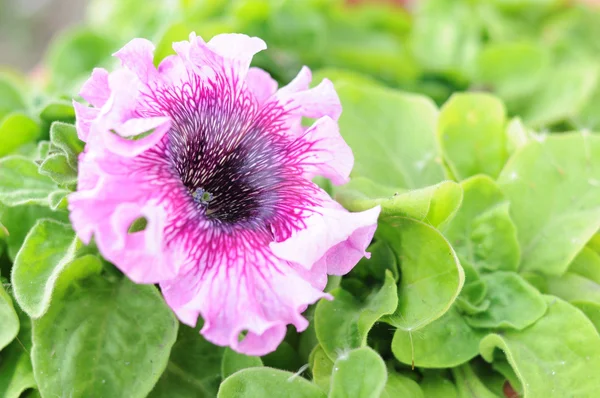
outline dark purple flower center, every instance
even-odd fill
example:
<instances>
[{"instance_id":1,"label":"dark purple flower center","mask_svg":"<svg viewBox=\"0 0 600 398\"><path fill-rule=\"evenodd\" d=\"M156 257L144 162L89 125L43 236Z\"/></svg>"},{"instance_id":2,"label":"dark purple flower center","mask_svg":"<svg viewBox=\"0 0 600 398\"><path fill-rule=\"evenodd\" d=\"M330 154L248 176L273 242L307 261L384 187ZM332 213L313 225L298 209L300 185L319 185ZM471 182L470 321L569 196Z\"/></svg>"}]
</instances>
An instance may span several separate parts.
<instances>
[{"instance_id":1,"label":"dark purple flower center","mask_svg":"<svg viewBox=\"0 0 600 398\"><path fill-rule=\"evenodd\" d=\"M286 145L290 144L277 131L280 123L273 120L271 113L257 109L256 103L242 93L233 98L231 93L215 95L216 87L204 87L187 95L202 96L172 102L169 112L173 122L169 135L168 153L172 166L201 212L211 219L229 224L247 222L265 224L276 211L281 191L285 189L287 169L284 164Z\"/></svg>"}]
</instances>

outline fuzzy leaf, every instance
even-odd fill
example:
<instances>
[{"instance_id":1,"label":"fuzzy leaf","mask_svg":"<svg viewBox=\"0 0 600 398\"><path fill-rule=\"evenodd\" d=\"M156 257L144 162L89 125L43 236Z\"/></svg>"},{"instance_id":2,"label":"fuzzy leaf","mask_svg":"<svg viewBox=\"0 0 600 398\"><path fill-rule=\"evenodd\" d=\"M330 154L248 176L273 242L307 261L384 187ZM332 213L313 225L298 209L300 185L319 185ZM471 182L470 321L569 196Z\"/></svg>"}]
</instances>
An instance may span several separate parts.
<instances>
[{"instance_id":1,"label":"fuzzy leaf","mask_svg":"<svg viewBox=\"0 0 600 398\"><path fill-rule=\"evenodd\" d=\"M225 379L236 372L242 369L255 367L259 367L264 366L260 357L249 356L242 354L236 352L229 348L225 348L222 360L221 367L221 375L222 379Z\"/></svg>"},{"instance_id":2,"label":"fuzzy leaf","mask_svg":"<svg viewBox=\"0 0 600 398\"><path fill-rule=\"evenodd\" d=\"M9 154L21 146L28 143L33 142L40 136L40 129L38 123L23 113L16 112L7 115L4 119L0 118L0 157L4 156Z\"/></svg>"},{"instance_id":3,"label":"fuzzy leaf","mask_svg":"<svg viewBox=\"0 0 600 398\"><path fill-rule=\"evenodd\" d=\"M232 375L223 382L219 387L218 398L261 398L271 396L275 393L282 397L293 398L325 398L326 394L316 385L301 377L285 371L264 367L262 368L252 368L244 369Z\"/></svg>"},{"instance_id":4,"label":"fuzzy leaf","mask_svg":"<svg viewBox=\"0 0 600 398\"><path fill-rule=\"evenodd\" d=\"M0 179L0 201L9 206L15 206L25 204L31 204L48 205L48 197L52 191L56 189L56 186L52 180L38 173L38 168L34 162L22 156L11 156L0 159L0 175L2 175L2 179Z\"/></svg>"},{"instance_id":5,"label":"fuzzy leaf","mask_svg":"<svg viewBox=\"0 0 600 398\"><path fill-rule=\"evenodd\" d=\"M368 347L363 347L351 351L341 356L335 361L331 381L331 389L328 398L343 398L347 397L360 398L375 398L380 397L385 387L387 376L386 368L383 360L378 353Z\"/></svg>"}]
</instances>

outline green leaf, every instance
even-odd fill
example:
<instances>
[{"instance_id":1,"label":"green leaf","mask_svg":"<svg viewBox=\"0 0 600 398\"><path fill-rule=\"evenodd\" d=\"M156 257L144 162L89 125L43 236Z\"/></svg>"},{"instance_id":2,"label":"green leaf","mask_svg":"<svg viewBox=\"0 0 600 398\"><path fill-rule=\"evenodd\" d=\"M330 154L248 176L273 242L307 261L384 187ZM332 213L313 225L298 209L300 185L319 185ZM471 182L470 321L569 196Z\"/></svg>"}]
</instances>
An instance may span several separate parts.
<instances>
[{"instance_id":1,"label":"green leaf","mask_svg":"<svg viewBox=\"0 0 600 398\"><path fill-rule=\"evenodd\" d=\"M394 314L385 317L384 321L404 330L411 331L419 329L443 315L456 299L464 283L464 272L451 246L438 230L422 222L412 219L399 217L390 222L380 222L376 236L386 240L395 251L401 268L401 280L398 290L398 306Z\"/></svg>"},{"instance_id":2,"label":"green leaf","mask_svg":"<svg viewBox=\"0 0 600 398\"><path fill-rule=\"evenodd\" d=\"M194 329L180 323L177 339L172 349L166 369L149 395L148 398L186 398L190 397L209 398L216 396L221 380L221 374L222 360L225 349L212 344L204 339L199 333L201 324Z\"/></svg>"},{"instance_id":3,"label":"green leaf","mask_svg":"<svg viewBox=\"0 0 600 398\"><path fill-rule=\"evenodd\" d=\"M113 396L146 397L166 367L171 347L175 341L178 323L173 314L168 308L154 286L137 285L125 278L112 282L101 277L92 276L68 286L60 297L53 300L47 313L33 324L33 350L32 355L35 375L42 396L67 395L76 392L78 396Z\"/></svg>"},{"instance_id":4,"label":"green leaf","mask_svg":"<svg viewBox=\"0 0 600 398\"><path fill-rule=\"evenodd\" d=\"M600 284L600 254L592 248L589 242L588 245L581 250L569 266L568 271L579 275L590 280ZM592 238L592 242L596 239ZM594 235L595 238L598 235Z\"/></svg>"},{"instance_id":5,"label":"green leaf","mask_svg":"<svg viewBox=\"0 0 600 398\"><path fill-rule=\"evenodd\" d=\"M26 103L18 88L6 74L0 74L0 121L8 114L14 111L22 110L26 110Z\"/></svg>"},{"instance_id":6,"label":"green leaf","mask_svg":"<svg viewBox=\"0 0 600 398\"><path fill-rule=\"evenodd\" d=\"M395 398L399 397L410 398L427 398L418 383L408 377L402 375L394 372L389 372L387 382L385 388L380 398Z\"/></svg>"},{"instance_id":7,"label":"green leaf","mask_svg":"<svg viewBox=\"0 0 600 398\"><path fill-rule=\"evenodd\" d=\"M57 222L53 220L42 220L38 221L28 234L20 250L15 259L12 275L12 279L15 297L22 309L32 318L39 318L48 310L55 285L59 276L74 259L78 248L82 245L77 239L70 225Z\"/></svg>"},{"instance_id":8,"label":"green leaf","mask_svg":"<svg viewBox=\"0 0 600 398\"><path fill-rule=\"evenodd\" d=\"M596 62L583 62L579 61L568 63L553 69L545 79L545 84L541 85L539 91L534 95L535 101L530 101L530 105L522 114L525 122L532 127L540 127L562 121L576 116L593 94L595 87L599 80L599 69Z\"/></svg>"},{"instance_id":9,"label":"green leaf","mask_svg":"<svg viewBox=\"0 0 600 398\"><path fill-rule=\"evenodd\" d=\"M334 362L329 357L320 345L317 345L311 353L309 360L310 368L313 376L313 380L320 388L326 392L329 392L331 383L331 377L333 370Z\"/></svg>"},{"instance_id":10,"label":"green leaf","mask_svg":"<svg viewBox=\"0 0 600 398\"><path fill-rule=\"evenodd\" d=\"M387 378L387 371L383 360L378 353L368 347L363 347L351 351L340 357L335 361L331 381L331 389L328 398L344 398L348 397L359 398L373 398L380 397L385 387Z\"/></svg>"},{"instance_id":11,"label":"green leaf","mask_svg":"<svg viewBox=\"0 0 600 398\"><path fill-rule=\"evenodd\" d=\"M30 318L16 307L16 311L18 315L20 326L18 334L15 340L1 351L0 372L0 395L4 398L20 398L25 390L37 387L34 377L30 356L30 352L32 347L31 326Z\"/></svg>"},{"instance_id":12,"label":"green leaf","mask_svg":"<svg viewBox=\"0 0 600 398\"><path fill-rule=\"evenodd\" d=\"M51 125L50 133L50 137L53 151L59 152L65 155L68 164L73 170L77 171L78 160L78 156L83 150L85 144L78 137L76 129L74 125L64 123L56 122Z\"/></svg>"},{"instance_id":13,"label":"green leaf","mask_svg":"<svg viewBox=\"0 0 600 398\"><path fill-rule=\"evenodd\" d=\"M287 341L282 341L279 345L276 350L266 355L261 358L265 366L295 372L302 367L306 363L301 359L297 350Z\"/></svg>"},{"instance_id":14,"label":"green leaf","mask_svg":"<svg viewBox=\"0 0 600 398\"><path fill-rule=\"evenodd\" d=\"M520 269L524 271L536 271L549 275L561 275L585 244L600 227L600 143L600 137L574 133L550 136L542 142L532 141L515 153L502 172L498 180L500 187L510 201L510 215L516 226L521 249Z\"/></svg>"},{"instance_id":15,"label":"green leaf","mask_svg":"<svg viewBox=\"0 0 600 398\"><path fill-rule=\"evenodd\" d=\"M392 350L394 355L400 362L411 365L428 368L444 368L457 366L470 360L478 354L479 343L485 332L470 327L464 318L455 307L451 307L443 316L415 332L396 329L392 343Z\"/></svg>"},{"instance_id":16,"label":"green leaf","mask_svg":"<svg viewBox=\"0 0 600 398\"><path fill-rule=\"evenodd\" d=\"M600 320L600 284L596 282L574 273L568 272L559 277L551 277L547 278L545 292L558 297L562 298L583 311L592 323L600 330L600 323L597 322Z\"/></svg>"},{"instance_id":17,"label":"green leaf","mask_svg":"<svg viewBox=\"0 0 600 398\"><path fill-rule=\"evenodd\" d=\"M182 22L176 23L168 27L159 40L154 55L154 63L157 67L164 58L175 53L172 47L173 43L190 39L189 38L189 34L192 30L188 24Z\"/></svg>"},{"instance_id":18,"label":"green leaf","mask_svg":"<svg viewBox=\"0 0 600 398\"><path fill-rule=\"evenodd\" d=\"M381 205L381 217L385 218L397 216L410 217L436 226L449 222L462 204L462 190L457 183L450 181L445 181L429 187L407 191L402 189L395 189L379 185L365 178L353 178L348 184L336 190L336 200L351 211L362 211Z\"/></svg>"},{"instance_id":19,"label":"green leaf","mask_svg":"<svg viewBox=\"0 0 600 398\"><path fill-rule=\"evenodd\" d=\"M57 188L53 181L47 177L39 174L37 165L33 161L21 156L11 156L0 159L0 175L2 175L0 182L0 201L9 206L15 206L23 204L33 204L48 205L48 195Z\"/></svg>"},{"instance_id":20,"label":"green leaf","mask_svg":"<svg viewBox=\"0 0 600 398\"><path fill-rule=\"evenodd\" d=\"M598 386L597 371L600 366L600 337L593 325L578 309L557 298L547 295L548 312L533 325L521 331L508 330L501 334L490 334L481 341L480 348L481 355L490 363L494 360L494 352L497 347L502 350L521 382L525 397L564 397L568 396L579 397L591 397L596 396Z\"/></svg>"},{"instance_id":21,"label":"green leaf","mask_svg":"<svg viewBox=\"0 0 600 398\"><path fill-rule=\"evenodd\" d=\"M420 386L426 398L458 398L458 394L457 390L455 386L451 381L436 374L430 374L426 373L421 381Z\"/></svg>"},{"instance_id":22,"label":"green leaf","mask_svg":"<svg viewBox=\"0 0 600 398\"><path fill-rule=\"evenodd\" d=\"M467 261L479 270L517 270L520 254L519 243L517 237L516 228L509 215L509 204L497 185L493 180L486 176L475 176L460 183L464 193L462 205L449 225L443 232L461 258Z\"/></svg>"},{"instance_id":23,"label":"green leaf","mask_svg":"<svg viewBox=\"0 0 600 398\"><path fill-rule=\"evenodd\" d=\"M59 153L55 153L46 157L39 167L39 173L52 179L56 184L70 186L76 185L77 181L77 170L72 168L69 164L65 155Z\"/></svg>"},{"instance_id":24,"label":"green leaf","mask_svg":"<svg viewBox=\"0 0 600 398\"><path fill-rule=\"evenodd\" d=\"M222 398L258 398L271 396L275 393L282 397L291 398L325 398L326 395L319 387L303 378L292 373L270 368L248 368L235 373L228 378L220 385L217 397Z\"/></svg>"},{"instance_id":25,"label":"green leaf","mask_svg":"<svg viewBox=\"0 0 600 398\"><path fill-rule=\"evenodd\" d=\"M549 55L546 48L533 42L522 41L518 42L493 42L487 45L479 55L477 61L477 81L481 84L493 88L494 92L504 99L508 100L529 95L539 87L546 75L549 64Z\"/></svg>"},{"instance_id":26,"label":"green leaf","mask_svg":"<svg viewBox=\"0 0 600 398\"><path fill-rule=\"evenodd\" d=\"M255 367L259 367L264 366L260 357L250 356L238 353L229 348L225 348L223 355L221 366L221 375L222 379L225 379L236 372L242 369L250 368Z\"/></svg>"},{"instance_id":27,"label":"green leaf","mask_svg":"<svg viewBox=\"0 0 600 398\"><path fill-rule=\"evenodd\" d=\"M399 270L395 254L390 247L385 241L376 241L368 247L367 251L371 254L370 258L363 257L347 276L350 278L354 277L358 279L366 281L371 277L376 279L378 281L384 281L388 269L396 283L400 279Z\"/></svg>"},{"instance_id":28,"label":"green leaf","mask_svg":"<svg viewBox=\"0 0 600 398\"><path fill-rule=\"evenodd\" d=\"M87 28L76 28L69 30L63 31L60 36L55 39L49 49L46 59L47 66L52 78L51 82L55 88L64 89L72 89L78 78L85 74L89 73L111 54L114 50L114 44L105 36L97 33Z\"/></svg>"},{"instance_id":29,"label":"green leaf","mask_svg":"<svg viewBox=\"0 0 600 398\"><path fill-rule=\"evenodd\" d=\"M497 98L491 95L482 93L456 93L441 108L438 125L438 137L444 158L453 174L459 181L478 174L486 174L495 178L499 173L507 159L506 137L505 133L506 113L503 103Z\"/></svg>"},{"instance_id":30,"label":"green leaf","mask_svg":"<svg viewBox=\"0 0 600 398\"><path fill-rule=\"evenodd\" d=\"M443 169L438 158L435 137L435 130L438 111L433 103L425 97L382 88L348 80L336 81L336 88L344 109L339 122L342 135L353 150L355 161L352 175L365 177L379 184L412 189L419 188L438 183L444 179ZM374 152L380 155L373 156Z\"/></svg>"},{"instance_id":31,"label":"green leaf","mask_svg":"<svg viewBox=\"0 0 600 398\"><path fill-rule=\"evenodd\" d=\"M321 300L317 305L315 316L315 328L320 345L331 359L335 360L344 350L366 346L368 332L381 317L394 312L398 302L396 283L390 271L387 271L384 285L377 291L368 296L363 303L341 288L335 289L330 293L334 296L334 301Z\"/></svg>"},{"instance_id":32,"label":"green leaf","mask_svg":"<svg viewBox=\"0 0 600 398\"><path fill-rule=\"evenodd\" d=\"M499 398L498 396L490 391L477 376L469 364L465 364L452 370L458 392L458 398Z\"/></svg>"},{"instance_id":33,"label":"green leaf","mask_svg":"<svg viewBox=\"0 0 600 398\"><path fill-rule=\"evenodd\" d=\"M545 301L539 292L516 273L508 272L497 272L483 276L482 280L487 284L487 297L491 303L486 311L467 317L466 321L470 326L478 328L509 328L521 330L530 325L543 316L547 308Z\"/></svg>"},{"instance_id":34,"label":"green leaf","mask_svg":"<svg viewBox=\"0 0 600 398\"><path fill-rule=\"evenodd\" d=\"M58 100L54 100L44 105L40 112L40 118L45 121L50 123L55 121L68 122L75 122L75 114L73 106L71 102L67 101Z\"/></svg>"},{"instance_id":35,"label":"green leaf","mask_svg":"<svg viewBox=\"0 0 600 398\"><path fill-rule=\"evenodd\" d=\"M9 113L4 119L0 118L0 144L0 157L7 155L23 145L34 141L40 136L40 129L37 122L22 112Z\"/></svg>"},{"instance_id":36,"label":"green leaf","mask_svg":"<svg viewBox=\"0 0 600 398\"><path fill-rule=\"evenodd\" d=\"M11 298L2 285L0 285L0 323L2 326L0 329L0 350L7 346L17 335L19 330L19 319L17 314L15 311Z\"/></svg>"},{"instance_id":37,"label":"green leaf","mask_svg":"<svg viewBox=\"0 0 600 398\"><path fill-rule=\"evenodd\" d=\"M31 205L23 205L9 208L0 216L0 220L8 232L8 235L6 239L9 257L13 262L30 229L34 226L39 219L46 218L52 219L63 222L69 222L68 213L55 211L47 207Z\"/></svg>"}]
</instances>

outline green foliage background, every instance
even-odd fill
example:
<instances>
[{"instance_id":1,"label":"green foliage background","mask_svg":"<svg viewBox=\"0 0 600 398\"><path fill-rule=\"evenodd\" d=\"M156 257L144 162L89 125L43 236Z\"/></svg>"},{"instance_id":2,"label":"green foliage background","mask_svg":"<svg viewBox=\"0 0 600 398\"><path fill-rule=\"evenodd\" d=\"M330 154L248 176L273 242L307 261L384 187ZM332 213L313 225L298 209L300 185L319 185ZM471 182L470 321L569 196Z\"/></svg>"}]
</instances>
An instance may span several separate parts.
<instances>
[{"instance_id":1,"label":"green foliage background","mask_svg":"<svg viewBox=\"0 0 600 398\"><path fill-rule=\"evenodd\" d=\"M4 69L0 76L0 396L7 397L399 397L430 398L505 397L512 390L524 397L596 397L600 384L600 138L594 131L600 130L600 11L558 0L431 0L418 2L412 11L388 5L348 5L337 0L222 0L190 1L93 0L85 24L62 32L45 55L42 79L33 80ZM315 82L326 76L333 81L343 103L340 131L355 153L356 163L350 184L333 189L327 181L319 181L349 210L358 211L381 205L382 213L369 260L363 259L348 276L331 278L327 288L336 300L320 302L306 311L311 326L301 334L291 329L276 352L258 359L208 344L196 331L178 323L154 286L136 285L127 280L92 247L82 245L67 222L66 195L76 188L78 154L84 149L73 127L74 115L70 100L95 66L113 67L117 62L109 55L134 37L147 37L157 44L156 63L172 52L171 42L186 39L191 30L208 39L219 32L241 32L262 37L270 48L254 60L284 85L306 64L315 72Z\"/></svg>"}]
</instances>

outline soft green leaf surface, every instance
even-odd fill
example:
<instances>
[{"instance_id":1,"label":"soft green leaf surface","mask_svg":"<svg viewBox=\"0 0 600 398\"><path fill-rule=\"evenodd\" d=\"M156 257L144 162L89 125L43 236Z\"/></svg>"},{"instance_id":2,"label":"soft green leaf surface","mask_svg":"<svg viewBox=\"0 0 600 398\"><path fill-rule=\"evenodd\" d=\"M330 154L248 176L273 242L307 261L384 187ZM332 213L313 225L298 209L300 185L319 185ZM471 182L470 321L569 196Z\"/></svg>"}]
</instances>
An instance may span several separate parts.
<instances>
[{"instance_id":1,"label":"soft green leaf surface","mask_svg":"<svg viewBox=\"0 0 600 398\"><path fill-rule=\"evenodd\" d=\"M359 262L352 270L348 276L350 278L355 277L361 280L367 280L370 278L374 278L379 281L384 281L386 273L388 269L396 282L399 278L399 270L396 257L389 245L384 241L376 241L367 248L367 252L371 254L370 258L363 257Z\"/></svg>"},{"instance_id":2,"label":"soft green leaf surface","mask_svg":"<svg viewBox=\"0 0 600 398\"><path fill-rule=\"evenodd\" d=\"M265 367L266 368L254 368L244 369L232 375L221 384L218 394L218 398L253 398L272 397L307 398L325 398L326 394L316 385L299 376L293 374L293 373Z\"/></svg>"},{"instance_id":3,"label":"soft green leaf surface","mask_svg":"<svg viewBox=\"0 0 600 398\"><path fill-rule=\"evenodd\" d=\"M72 168L68 163L67 158L65 155L58 153L53 153L44 159L42 163L39 167L40 174L50 177L55 183L61 185L74 186L77 182L77 170Z\"/></svg>"},{"instance_id":4,"label":"soft green leaf surface","mask_svg":"<svg viewBox=\"0 0 600 398\"><path fill-rule=\"evenodd\" d=\"M493 180L486 176L475 176L460 183L464 191L463 203L448 227L444 230L444 234L451 243L461 259L465 259L479 270L517 270L520 254L519 244L516 232L516 228L509 215L509 204L497 185Z\"/></svg>"},{"instance_id":5,"label":"soft green leaf surface","mask_svg":"<svg viewBox=\"0 0 600 398\"><path fill-rule=\"evenodd\" d=\"M555 297L547 296L548 312L534 324L521 331L508 330L500 334L490 334L481 341L480 347L481 355L489 362L493 361L495 348L499 348L504 352L508 361L512 366L520 380L523 387L525 397L596 397L598 390L598 375L597 371L600 367L600 336L594 326L581 312L571 305Z\"/></svg>"},{"instance_id":6,"label":"soft green leaf surface","mask_svg":"<svg viewBox=\"0 0 600 398\"><path fill-rule=\"evenodd\" d=\"M545 301L539 292L516 273L508 272L496 272L481 276L487 287L487 297L490 302L489 308L485 311L466 318L467 323L473 327L482 328L510 328L520 330L532 324L546 312L547 307Z\"/></svg>"},{"instance_id":7,"label":"soft green leaf surface","mask_svg":"<svg viewBox=\"0 0 600 398\"><path fill-rule=\"evenodd\" d=\"M575 133L550 136L543 141L532 141L515 153L502 172L499 178L500 187L510 201L510 214L517 227L517 234L521 247L521 260L520 269L526 271L535 271L551 275L558 275L564 272L580 250L600 227L600 137Z\"/></svg>"},{"instance_id":8,"label":"soft green leaf surface","mask_svg":"<svg viewBox=\"0 0 600 398\"><path fill-rule=\"evenodd\" d=\"M75 397L87 397L91 395L114 397L118 396L146 397L166 367L171 347L175 341L178 324L173 314L167 307L154 286L137 285L126 279L113 282L100 277L92 276L67 287L59 299L53 300L48 312L33 324L33 360L35 376L42 396L67 395Z\"/></svg>"},{"instance_id":9,"label":"soft green leaf surface","mask_svg":"<svg viewBox=\"0 0 600 398\"><path fill-rule=\"evenodd\" d=\"M438 137L444 158L455 177L460 180L479 174L486 174L495 178L503 167L507 157L506 138L505 134L506 114L503 103L492 95L480 93L456 93L441 108L438 125Z\"/></svg>"},{"instance_id":10,"label":"soft green leaf surface","mask_svg":"<svg viewBox=\"0 0 600 398\"><path fill-rule=\"evenodd\" d=\"M440 318L414 332L397 329L392 342L392 350L396 358L403 363L416 366L430 368L443 368L457 366L470 360L478 354L479 343L485 332L470 327L464 317L453 307Z\"/></svg>"},{"instance_id":11,"label":"soft green leaf surface","mask_svg":"<svg viewBox=\"0 0 600 398\"><path fill-rule=\"evenodd\" d=\"M153 398L186 398L190 397L205 398L211 398L216 396L221 380L222 364L224 349L205 340L199 333L200 325L194 329L180 323L176 342L173 347L165 370L148 397Z\"/></svg>"},{"instance_id":12,"label":"soft green leaf surface","mask_svg":"<svg viewBox=\"0 0 600 398\"><path fill-rule=\"evenodd\" d=\"M56 187L53 181L47 177L39 174L38 168L34 162L24 157L18 156L11 156L0 159L0 175L2 175L2 179L0 179L0 201L9 206L15 206L23 204L34 204L47 205L49 195Z\"/></svg>"},{"instance_id":13,"label":"soft green leaf surface","mask_svg":"<svg viewBox=\"0 0 600 398\"><path fill-rule=\"evenodd\" d=\"M489 390L477 376L469 364L465 364L452 370L452 374L453 374L458 392L458 398L501 398Z\"/></svg>"},{"instance_id":14,"label":"soft green leaf surface","mask_svg":"<svg viewBox=\"0 0 600 398\"><path fill-rule=\"evenodd\" d=\"M382 359L377 352L368 347L364 347L350 351L341 356L335 361L331 381L331 389L328 398L344 398L348 397L359 398L375 398L380 397L385 387L387 378L387 373L385 365Z\"/></svg>"},{"instance_id":15,"label":"soft green leaf surface","mask_svg":"<svg viewBox=\"0 0 600 398\"><path fill-rule=\"evenodd\" d=\"M455 385L449 380L438 375L430 375L426 374L420 382L420 386L424 394L425 398L458 398L458 393Z\"/></svg>"},{"instance_id":16,"label":"soft green leaf surface","mask_svg":"<svg viewBox=\"0 0 600 398\"><path fill-rule=\"evenodd\" d=\"M378 229L377 236L386 239L396 253L401 270L401 280L398 290L398 306L394 314L385 317L385 321L397 327L407 331L414 331L437 319L445 313L457 297L464 283L464 273L451 246L438 230L422 222L413 219L397 217L388 223L380 222Z\"/></svg>"},{"instance_id":17,"label":"soft green leaf surface","mask_svg":"<svg viewBox=\"0 0 600 398\"><path fill-rule=\"evenodd\" d=\"M7 208L0 217L0 221L5 227L8 232L7 241L9 259L14 260L28 232L36 223L39 219L46 218L52 219L63 222L68 222L68 213L55 211L47 207L32 205L23 205L14 207Z\"/></svg>"},{"instance_id":18,"label":"soft green leaf surface","mask_svg":"<svg viewBox=\"0 0 600 398\"><path fill-rule=\"evenodd\" d=\"M83 151L84 143L79 139L74 125L58 122L52 124L50 131L50 136L52 149L60 152L65 155L68 164L75 170L77 170L78 155Z\"/></svg>"},{"instance_id":19,"label":"soft green leaf surface","mask_svg":"<svg viewBox=\"0 0 600 398\"><path fill-rule=\"evenodd\" d=\"M0 396L4 398L21 398L24 391L28 389L36 387L30 356L32 346L31 325L30 319L21 311L16 307L20 325L18 334L15 340L0 352Z\"/></svg>"},{"instance_id":20,"label":"soft green leaf surface","mask_svg":"<svg viewBox=\"0 0 600 398\"><path fill-rule=\"evenodd\" d=\"M437 183L444 179L443 169L438 159L435 137L436 120L438 111L433 103L425 97L343 80L336 85L344 110L339 122L342 135L353 150L355 160L353 175L367 178L379 184L413 189L423 187Z\"/></svg>"},{"instance_id":21,"label":"soft green leaf surface","mask_svg":"<svg viewBox=\"0 0 600 398\"><path fill-rule=\"evenodd\" d=\"M385 282L381 289L372 293L363 303L341 288L330 291L334 297L334 301L321 300L317 305L314 322L317 335L320 344L329 357L334 360L346 350L366 346L368 332L381 317L394 312L398 302L398 296L395 281L390 272L386 272Z\"/></svg>"},{"instance_id":22,"label":"soft green leaf surface","mask_svg":"<svg viewBox=\"0 0 600 398\"><path fill-rule=\"evenodd\" d=\"M317 345L310 356L309 362L314 382L324 391L329 392L330 388L331 379L334 363L329 357L320 345Z\"/></svg>"},{"instance_id":23,"label":"soft green leaf surface","mask_svg":"<svg viewBox=\"0 0 600 398\"><path fill-rule=\"evenodd\" d=\"M76 251L82 245L76 238L71 226L51 220L40 220L29 232L15 260L12 275L12 279L15 297L22 309L31 317L38 318L47 311L57 279L61 273L75 257Z\"/></svg>"},{"instance_id":24,"label":"soft green leaf surface","mask_svg":"<svg viewBox=\"0 0 600 398\"><path fill-rule=\"evenodd\" d=\"M592 249L592 242L595 241L595 234L594 236L587 246L582 249L569 266L568 271L579 275L600 284L600 254L594 249Z\"/></svg>"},{"instance_id":25,"label":"soft green leaf surface","mask_svg":"<svg viewBox=\"0 0 600 398\"><path fill-rule=\"evenodd\" d=\"M254 367L264 366L260 357L249 356L242 354L236 352L229 348L225 348L221 364L221 375L222 379L225 379L234 373L242 369Z\"/></svg>"},{"instance_id":26,"label":"soft green leaf surface","mask_svg":"<svg viewBox=\"0 0 600 398\"><path fill-rule=\"evenodd\" d=\"M0 121L8 114L14 111L22 110L26 109L26 105L25 100L21 94L18 87L14 83L10 77L4 74L0 74Z\"/></svg>"},{"instance_id":27,"label":"soft green leaf surface","mask_svg":"<svg viewBox=\"0 0 600 398\"><path fill-rule=\"evenodd\" d=\"M40 135L40 129L38 123L24 113L17 112L7 115L4 119L0 118L0 157L4 156L11 153L22 145L32 142Z\"/></svg>"},{"instance_id":28,"label":"soft green leaf surface","mask_svg":"<svg viewBox=\"0 0 600 398\"><path fill-rule=\"evenodd\" d=\"M1 324L0 333L0 350L7 346L17 335L19 330L19 319L13 305L11 298L2 285L0 285L0 326Z\"/></svg>"},{"instance_id":29,"label":"soft green leaf surface","mask_svg":"<svg viewBox=\"0 0 600 398\"><path fill-rule=\"evenodd\" d=\"M545 286L546 288L545 292L561 298L569 302L584 312L590 321L600 330L600 284L577 274L568 272L559 277L551 277L547 278Z\"/></svg>"},{"instance_id":30,"label":"soft green leaf surface","mask_svg":"<svg viewBox=\"0 0 600 398\"><path fill-rule=\"evenodd\" d=\"M73 106L71 102L67 101L62 101L52 101L44 105L40 112L40 118L48 122L60 121L63 122L74 122L75 118L75 114Z\"/></svg>"},{"instance_id":31,"label":"soft green leaf surface","mask_svg":"<svg viewBox=\"0 0 600 398\"><path fill-rule=\"evenodd\" d=\"M397 216L404 216L423 221L435 226L449 222L461 205L462 197L461 187L457 183L450 181L445 181L432 186L408 191L381 186L365 178L355 178L348 184L336 190L336 198L343 206L352 211L362 211L372 208L377 205L381 206L381 217L385 218Z\"/></svg>"},{"instance_id":32,"label":"soft green leaf surface","mask_svg":"<svg viewBox=\"0 0 600 398\"><path fill-rule=\"evenodd\" d=\"M394 398L398 397L411 398L427 398L424 394L418 383L406 376L396 373L389 373L385 388L380 398Z\"/></svg>"}]
</instances>

